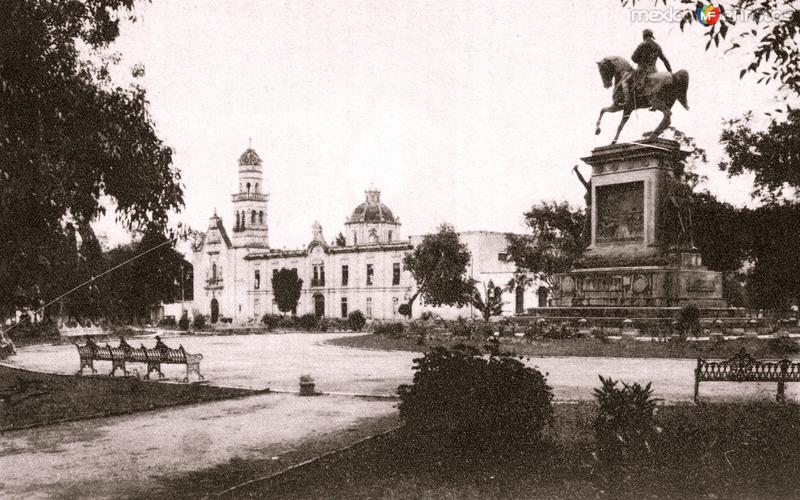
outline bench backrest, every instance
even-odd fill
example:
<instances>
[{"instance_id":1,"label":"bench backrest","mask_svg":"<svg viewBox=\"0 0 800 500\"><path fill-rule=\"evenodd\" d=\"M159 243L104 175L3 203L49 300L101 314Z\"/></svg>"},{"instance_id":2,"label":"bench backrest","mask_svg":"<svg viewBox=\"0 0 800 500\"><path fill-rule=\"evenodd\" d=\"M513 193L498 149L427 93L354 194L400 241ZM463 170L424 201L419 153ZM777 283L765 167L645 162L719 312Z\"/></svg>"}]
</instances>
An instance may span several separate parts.
<instances>
[{"instance_id":1,"label":"bench backrest","mask_svg":"<svg viewBox=\"0 0 800 500\"><path fill-rule=\"evenodd\" d=\"M736 381L740 382L779 381L800 381L800 363L794 363L787 359L776 361L756 360L743 349L730 359L722 361L709 361L699 358L696 370L696 376L699 381Z\"/></svg>"}]
</instances>

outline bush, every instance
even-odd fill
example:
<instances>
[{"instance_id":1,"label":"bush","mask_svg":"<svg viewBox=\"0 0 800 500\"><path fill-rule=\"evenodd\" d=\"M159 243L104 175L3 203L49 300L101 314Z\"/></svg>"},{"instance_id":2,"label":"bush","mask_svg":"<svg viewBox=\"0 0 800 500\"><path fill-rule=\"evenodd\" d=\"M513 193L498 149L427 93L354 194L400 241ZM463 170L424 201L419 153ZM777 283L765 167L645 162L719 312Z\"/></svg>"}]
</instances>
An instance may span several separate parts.
<instances>
[{"instance_id":1,"label":"bush","mask_svg":"<svg viewBox=\"0 0 800 500\"><path fill-rule=\"evenodd\" d=\"M279 316L279 318L277 326L281 328L292 328L296 326L296 317L292 316Z\"/></svg>"},{"instance_id":2,"label":"bush","mask_svg":"<svg viewBox=\"0 0 800 500\"><path fill-rule=\"evenodd\" d=\"M200 330L206 327L206 317L198 314L194 316L193 326L195 330Z\"/></svg>"},{"instance_id":3,"label":"bush","mask_svg":"<svg viewBox=\"0 0 800 500\"><path fill-rule=\"evenodd\" d=\"M411 307L406 303L404 303L400 305L398 309L398 313L402 315L410 318L412 312Z\"/></svg>"},{"instance_id":4,"label":"bush","mask_svg":"<svg viewBox=\"0 0 800 500\"><path fill-rule=\"evenodd\" d=\"M401 336L404 332L405 328L403 322L381 322L375 324L373 330L375 334L391 336L392 337L397 337Z\"/></svg>"},{"instance_id":5,"label":"bush","mask_svg":"<svg viewBox=\"0 0 800 500\"><path fill-rule=\"evenodd\" d=\"M678 327L684 334L699 333L700 327L700 310L695 304L689 304L682 307L679 312L677 320L678 322Z\"/></svg>"},{"instance_id":6,"label":"bush","mask_svg":"<svg viewBox=\"0 0 800 500\"><path fill-rule=\"evenodd\" d=\"M159 326L164 327L176 327L177 323L174 316L165 316L165 317L161 319L158 323Z\"/></svg>"},{"instance_id":7,"label":"bush","mask_svg":"<svg viewBox=\"0 0 800 500\"><path fill-rule=\"evenodd\" d=\"M190 324L189 317L188 319L188 314L184 313L178 323L179 328L184 331L185 331L189 330Z\"/></svg>"},{"instance_id":8,"label":"bush","mask_svg":"<svg viewBox=\"0 0 800 500\"><path fill-rule=\"evenodd\" d=\"M459 345L453 348L435 347L421 358L415 359L413 384L400 386L398 390L401 400L399 411L408 438L431 451L448 451L452 450L505 453L523 450L540 441L542 429L552 418L552 391L541 372L508 355L492 355L487 359L474 347Z\"/></svg>"},{"instance_id":9,"label":"bush","mask_svg":"<svg viewBox=\"0 0 800 500\"><path fill-rule=\"evenodd\" d=\"M474 325L469 323L463 318L459 317L453 325L452 328L452 335L465 338L470 338L474 332Z\"/></svg>"},{"instance_id":10,"label":"bush","mask_svg":"<svg viewBox=\"0 0 800 500\"><path fill-rule=\"evenodd\" d=\"M656 424L655 415L657 399L652 397L651 382L644 387L637 383L630 385L622 382L622 387L617 387L618 382L611 379L600 376L601 386L593 391L598 405L593 423L595 438L601 460L613 463L624 463L632 461L640 461L651 456L655 438L660 431Z\"/></svg>"},{"instance_id":11,"label":"bush","mask_svg":"<svg viewBox=\"0 0 800 500\"><path fill-rule=\"evenodd\" d=\"M475 324L474 334L480 337L493 337L494 333L492 326L487 322L483 321Z\"/></svg>"},{"instance_id":12,"label":"bush","mask_svg":"<svg viewBox=\"0 0 800 500\"><path fill-rule=\"evenodd\" d=\"M800 352L800 346L794 341L787 337L779 337L768 340L768 347L771 352L779 356L783 357Z\"/></svg>"},{"instance_id":13,"label":"bush","mask_svg":"<svg viewBox=\"0 0 800 500\"><path fill-rule=\"evenodd\" d=\"M359 310L355 310L350 312L348 316L349 329L355 332L359 332L363 329L366 324L366 319L363 313Z\"/></svg>"},{"instance_id":14,"label":"bush","mask_svg":"<svg viewBox=\"0 0 800 500\"><path fill-rule=\"evenodd\" d=\"M306 313L296 319L296 325L301 328L307 330L314 330L318 327L319 318L315 314L311 313Z\"/></svg>"},{"instance_id":15,"label":"bush","mask_svg":"<svg viewBox=\"0 0 800 500\"><path fill-rule=\"evenodd\" d=\"M271 331L279 325L282 317L281 315L267 313L263 315L261 319L261 323L265 325L267 331Z\"/></svg>"}]
</instances>

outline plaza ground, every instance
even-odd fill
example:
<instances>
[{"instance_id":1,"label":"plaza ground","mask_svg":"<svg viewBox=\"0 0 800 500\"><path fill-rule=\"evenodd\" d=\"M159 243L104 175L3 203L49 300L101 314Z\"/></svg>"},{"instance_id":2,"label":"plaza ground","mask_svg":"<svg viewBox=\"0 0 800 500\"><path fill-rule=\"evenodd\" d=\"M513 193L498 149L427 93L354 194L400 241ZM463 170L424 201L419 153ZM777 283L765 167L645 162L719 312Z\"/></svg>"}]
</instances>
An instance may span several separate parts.
<instances>
[{"instance_id":1,"label":"plaza ground","mask_svg":"<svg viewBox=\"0 0 800 500\"><path fill-rule=\"evenodd\" d=\"M393 419L396 401L351 396L355 394L382 396L394 394L398 384L411 382L413 360L419 353L346 348L327 343L343 334L294 334L273 335L164 337L169 346L183 345L189 352L201 352L205 356L200 367L211 384L258 389L296 391L299 375L308 373L316 379L318 390L336 395L302 398L292 394L272 394L173 408L2 433L0 496L12 498L149 496L158 492L177 477L209 470L237 461L260 460L277 456L281 466L292 464L279 458L285 453L303 451L308 440L323 435L345 434L367 418ZM653 382L656 395L670 404L692 400L694 361L683 359L626 359L555 357L525 360L546 373L558 401L591 400L598 374L628 381ZM44 345L21 348L7 363L16 367L68 374L78 370L78 353L72 345ZM772 401L776 384L708 384L701 385L701 396L708 401ZM183 377L180 367L170 367L164 371L170 379ZM800 389L788 384L787 397L797 400ZM153 338L136 338L130 343L152 345ZM97 363L98 370L111 370L103 363Z\"/></svg>"}]
</instances>

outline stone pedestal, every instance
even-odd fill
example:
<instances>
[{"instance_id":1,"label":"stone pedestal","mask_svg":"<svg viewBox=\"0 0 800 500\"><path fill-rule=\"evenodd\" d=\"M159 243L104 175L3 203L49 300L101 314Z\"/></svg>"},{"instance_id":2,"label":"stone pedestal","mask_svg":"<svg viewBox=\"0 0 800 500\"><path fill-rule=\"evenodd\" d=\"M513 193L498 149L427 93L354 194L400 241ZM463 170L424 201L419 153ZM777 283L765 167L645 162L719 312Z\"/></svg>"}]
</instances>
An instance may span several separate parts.
<instances>
[{"instance_id":1,"label":"stone pedestal","mask_svg":"<svg viewBox=\"0 0 800 500\"><path fill-rule=\"evenodd\" d=\"M722 296L722 274L704 268L699 252L687 243L676 249L666 244L663 223L665 210L672 209L673 198L668 188L687 153L680 150L677 142L661 139L649 139L640 142L607 146L595 149L584 161L592 166L591 191L591 241L574 271L555 276L551 303L553 307L591 309L597 308L629 310L641 308L655 309L672 308L693 304L704 310L720 309L727 305ZM680 220L688 226L689 220Z\"/></svg>"}]
</instances>

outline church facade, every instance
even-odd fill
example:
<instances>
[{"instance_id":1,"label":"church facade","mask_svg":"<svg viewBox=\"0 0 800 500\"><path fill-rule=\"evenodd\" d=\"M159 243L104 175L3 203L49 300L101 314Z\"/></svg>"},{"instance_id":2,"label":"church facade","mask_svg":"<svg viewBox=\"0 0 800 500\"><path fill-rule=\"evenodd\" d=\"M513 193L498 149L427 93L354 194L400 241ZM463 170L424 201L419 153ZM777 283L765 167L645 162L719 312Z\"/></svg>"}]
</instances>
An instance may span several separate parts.
<instances>
[{"instance_id":1,"label":"church facade","mask_svg":"<svg viewBox=\"0 0 800 500\"><path fill-rule=\"evenodd\" d=\"M381 202L379 189L371 188L365 192L365 199L345 221L344 241L326 243L320 223L314 222L309 243L302 249L284 250L269 247L268 196L264 189L262 159L249 147L238 160L239 192L232 194L233 226L228 230L216 212L211 216L206 233L193 245L194 287L193 315L207 315L213 322L230 319L235 324L254 323L267 313L279 314L271 284L272 276L282 268L295 269L303 283L297 314L313 313L318 316L345 317L352 311L361 310L368 319L402 319L398 309L417 290L413 278L403 267L403 259L425 236L402 236L400 220ZM513 277L515 265L507 259L505 233L469 230L458 234L473 255L468 274L479 283L503 286ZM520 313L536 304L536 293L531 289L505 295L504 314ZM471 307L428 307L419 296L413 307L414 317L428 310L447 318L479 316Z\"/></svg>"}]
</instances>

